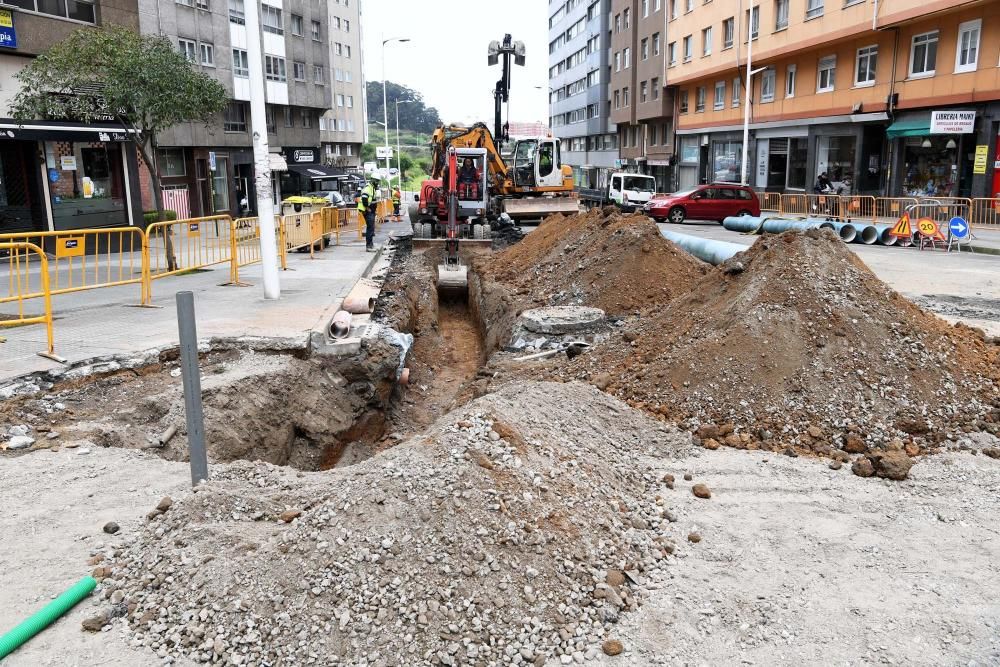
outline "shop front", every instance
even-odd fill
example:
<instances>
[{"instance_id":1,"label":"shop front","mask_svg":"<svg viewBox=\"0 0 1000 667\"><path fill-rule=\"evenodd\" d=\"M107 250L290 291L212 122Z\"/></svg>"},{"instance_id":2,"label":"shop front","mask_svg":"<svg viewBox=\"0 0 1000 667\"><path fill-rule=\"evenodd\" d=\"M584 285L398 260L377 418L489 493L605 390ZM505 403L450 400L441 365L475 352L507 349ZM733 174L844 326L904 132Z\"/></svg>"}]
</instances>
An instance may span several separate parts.
<instances>
[{"instance_id":1,"label":"shop front","mask_svg":"<svg viewBox=\"0 0 1000 667\"><path fill-rule=\"evenodd\" d=\"M940 110L906 114L901 114L885 133L892 142L895 155L896 175L893 181L893 191L903 196L918 197L971 197L977 111L964 110Z\"/></svg>"}]
</instances>

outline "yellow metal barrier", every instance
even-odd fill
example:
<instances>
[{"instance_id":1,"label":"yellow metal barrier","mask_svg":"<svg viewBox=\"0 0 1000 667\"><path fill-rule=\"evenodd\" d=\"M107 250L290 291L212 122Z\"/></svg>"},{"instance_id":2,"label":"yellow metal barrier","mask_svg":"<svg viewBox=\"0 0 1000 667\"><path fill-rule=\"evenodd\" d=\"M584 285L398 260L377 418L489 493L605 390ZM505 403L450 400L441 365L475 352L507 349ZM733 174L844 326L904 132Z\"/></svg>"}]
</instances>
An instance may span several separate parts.
<instances>
[{"instance_id":1,"label":"yellow metal barrier","mask_svg":"<svg viewBox=\"0 0 1000 667\"><path fill-rule=\"evenodd\" d=\"M875 213L876 201L874 196L854 195L845 195L840 197L840 207L842 218L852 221L870 221L874 222L876 219Z\"/></svg>"},{"instance_id":2,"label":"yellow metal barrier","mask_svg":"<svg viewBox=\"0 0 1000 667\"><path fill-rule=\"evenodd\" d=\"M910 197L894 197L892 198L881 197L876 198L875 211L875 220L887 223L894 222L905 212L908 207L916 204L918 199Z\"/></svg>"},{"instance_id":3,"label":"yellow metal barrier","mask_svg":"<svg viewBox=\"0 0 1000 667\"><path fill-rule=\"evenodd\" d=\"M146 232L147 276L147 298L151 298L152 281L169 276L197 270L224 263L232 263L233 233L234 229L231 217L227 215L205 217L154 223L148 226Z\"/></svg>"},{"instance_id":4,"label":"yellow metal barrier","mask_svg":"<svg viewBox=\"0 0 1000 667\"><path fill-rule=\"evenodd\" d=\"M802 194L782 194L780 197L780 212L784 214L790 214L807 215L809 212L809 200L808 195Z\"/></svg>"},{"instance_id":5,"label":"yellow metal barrier","mask_svg":"<svg viewBox=\"0 0 1000 667\"><path fill-rule=\"evenodd\" d=\"M255 217L248 217L232 221L233 228L232 237L233 241L232 254L233 260L231 266L231 283L237 285L243 285L239 278L239 267L254 264L261 261L260 231L259 218ZM275 238L277 253L283 270L287 269L287 255L283 250L284 246L282 228L276 218L275 227Z\"/></svg>"},{"instance_id":6,"label":"yellow metal barrier","mask_svg":"<svg viewBox=\"0 0 1000 667\"><path fill-rule=\"evenodd\" d=\"M51 294L49 278L49 263L45 252L37 245L25 242L0 242L0 251L7 251L10 262L9 291L5 302L17 301L18 305L18 318L0 319L0 327L12 327L39 323L46 325L47 349L38 355L60 362L66 361L55 355L52 317ZM39 283L44 305L44 314L36 316L26 316L24 310L24 300L34 298L40 294L31 293L31 256L36 256L39 263ZM1 337L0 342L6 342Z\"/></svg>"},{"instance_id":7,"label":"yellow metal barrier","mask_svg":"<svg viewBox=\"0 0 1000 667\"><path fill-rule=\"evenodd\" d=\"M933 197L920 199L920 203L924 205L919 208L920 217L927 217L932 219L937 223L946 225L954 217L958 216L968 219L971 213L972 200L967 198L953 197Z\"/></svg>"},{"instance_id":8,"label":"yellow metal barrier","mask_svg":"<svg viewBox=\"0 0 1000 667\"><path fill-rule=\"evenodd\" d=\"M977 198L972 200L969 221L972 226L979 227L991 227L1000 226L1000 198Z\"/></svg>"},{"instance_id":9,"label":"yellow metal barrier","mask_svg":"<svg viewBox=\"0 0 1000 667\"><path fill-rule=\"evenodd\" d=\"M140 303L147 303L146 276L145 233L138 227L119 227L103 229L86 229L67 231L0 234L0 243L32 244L51 254L53 259L46 262L47 272L32 273L25 276L28 283L23 286L23 294L19 298L38 298L44 295L42 281L48 281L51 295L55 295L99 288L135 284L140 285ZM0 297L0 303L15 300L12 296Z\"/></svg>"},{"instance_id":10,"label":"yellow metal barrier","mask_svg":"<svg viewBox=\"0 0 1000 667\"><path fill-rule=\"evenodd\" d=\"M308 250L312 255L315 246L322 244L323 234L321 215L317 213L305 212L281 216L282 245L284 252Z\"/></svg>"},{"instance_id":11,"label":"yellow metal barrier","mask_svg":"<svg viewBox=\"0 0 1000 667\"><path fill-rule=\"evenodd\" d=\"M780 193L772 192L758 192L757 194L761 211L766 211L777 212L781 211L781 200L782 196Z\"/></svg>"}]
</instances>

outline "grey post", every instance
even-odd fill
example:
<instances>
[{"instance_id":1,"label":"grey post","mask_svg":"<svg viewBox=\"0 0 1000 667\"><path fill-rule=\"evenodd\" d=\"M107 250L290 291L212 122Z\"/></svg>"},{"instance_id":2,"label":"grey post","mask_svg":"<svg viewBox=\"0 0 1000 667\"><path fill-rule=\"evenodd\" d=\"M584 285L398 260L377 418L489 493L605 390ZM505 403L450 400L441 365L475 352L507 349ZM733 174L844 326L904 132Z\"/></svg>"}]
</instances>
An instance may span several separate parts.
<instances>
[{"instance_id":1,"label":"grey post","mask_svg":"<svg viewBox=\"0 0 1000 667\"><path fill-rule=\"evenodd\" d=\"M193 293L189 291L181 291L176 294L177 311L181 362L190 464L193 486L209 478L206 449L198 354L198 344L195 319Z\"/></svg>"}]
</instances>

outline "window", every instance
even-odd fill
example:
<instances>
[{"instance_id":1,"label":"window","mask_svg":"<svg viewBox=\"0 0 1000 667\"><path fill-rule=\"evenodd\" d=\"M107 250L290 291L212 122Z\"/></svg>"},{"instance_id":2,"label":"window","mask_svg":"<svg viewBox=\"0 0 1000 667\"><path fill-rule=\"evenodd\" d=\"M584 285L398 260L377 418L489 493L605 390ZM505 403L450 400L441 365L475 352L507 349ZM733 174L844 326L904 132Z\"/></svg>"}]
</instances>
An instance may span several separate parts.
<instances>
[{"instance_id":1,"label":"window","mask_svg":"<svg viewBox=\"0 0 1000 667\"><path fill-rule=\"evenodd\" d=\"M653 100L658 100L660 93L660 86L658 77L654 77L650 82L651 94Z\"/></svg>"},{"instance_id":2,"label":"window","mask_svg":"<svg viewBox=\"0 0 1000 667\"><path fill-rule=\"evenodd\" d=\"M233 73L235 77L245 78L249 78L249 63L247 51L239 49L232 49L233 69Z\"/></svg>"},{"instance_id":3,"label":"window","mask_svg":"<svg viewBox=\"0 0 1000 667\"><path fill-rule=\"evenodd\" d=\"M734 18L731 17L723 21L723 49L732 48L734 41Z\"/></svg>"},{"instance_id":4,"label":"window","mask_svg":"<svg viewBox=\"0 0 1000 667\"><path fill-rule=\"evenodd\" d=\"M912 41L910 59L910 77L934 76L936 68L936 60L938 41L938 30L913 36Z\"/></svg>"},{"instance_id":5,"label":"window","mask_svg":"<svg viewBox=\"0 0 1000 667\"><path fill-rule=\"evenodd\" d=\"M693 0L686 0L685 5L686 3L686 10L685 8L686 13L693 11Z\"/></svg>"},{"instance_id":6,"label":"window","mask_svg":"<svg viewBox=\"0 0 1000 667\"><path fill-rule=\"evenodd\" d=\"M268 32L280 35L284 34L283 28L281 10L275 7L265 4L261 4L262 30Z\"/></svg>"},{"instance_id":7,"label":"window","mask_svg":"<svg viewBox=\"0 0 1000 667\"><path fill-rule=\"evenodd\" d=\"M339 68L335 68L335 80L338 81L343 81L343 72L344 71Z\"/></svg>"},{"instance_id":8,"label":"window","mask_svg":"<svg viewBox=\"0 0 1000 667\"><path fill-rule=\"evenodd\" d=\"M341 18L339 17L334 17L334 24L336 29L339 30L341 29Z\"/></svg>"},{"instance_id":9,"label":"window","mask_svg":"<svg viewBox=\"0 0 1000 667\"><path fill-rule=\"evenodd\" d=\"M343 107L345 103L345 97L343 94L339 94L336 96L337 106L339 107Z\"/></svg>"},{"instance_id":10,"label":"window","mask_svg":"<svg viewBox=\"0 0 1000 667\"><path fill-rule=\"evenodd\" d=\"M10 5L37 12L89 23L96 23L95 4L93 0L6 0L3 4ZM192 6L189 0L186 5Z\"/></svg>"},{"instance_id":11,"label":"window","mask_svg":"<svg viewBox=\"0 0 1000 667\"><path fill-rule=\"evenodd\" d=\"M336 55L340 56L343 55L343 45L339 42L335 44Z\"/></svg>"},{"instance_id":12,"label":"window","mask_svg":"<svg viewBox=\"0 0 1000 667\"><path fill-rule=\"evenodd\" d=\"M855 86L870 86L875 84L876 78L876 66L878 51L877 45L858 49L856 63Z\"/></svg>"},{"instance_id":13,"label":"window","mask_svg":"<svg viewBox=\"0 0 1000 667\"><path fill-rule=\"evenodd\" d=\"M679 12L678 7L681 0L671 0L671 6L670 19L676 19Z\"/></svg>"},{"instance_id":14,"label":"window","mask_svg":"<svg viewBox=\"0 0 1000 667\"><path fill-rule=\"evenodd\" d=\"M696 89L696 112L703 112L705 108L706 88L703 86L701 86Z\"/></svg>"},{"instance_id":15,"label":"window","mask_svg":"<svg viewBox=\"0 0 1000 667\"><path fill-rule=\"evenodd\" d=\"M787 28L789 15L789 0L775 0L775 30L781 30Z\"/></svg>"},{"instance_id":16,"label":"window","mask_svg":"<svg viewBox=\"0 0 1000 667\"><path fill-rule=\"evenodd\" d=\"M688 113L688 91L682 91L679 96L679 109L680 113Z\"/></svg>"},{"instance_id":17,"label":"window","mask_svg":"<svg viewBox=\"0 0 1000 667\"><path fill-rule=\"evenodd\" d=\"M293 62L293 77L295 81L305 81L305 63L301 62Z\"/></svg>"},{"instance_id":18,"label":"window","mask_svg":"<svg viewBox=\"0 0 1000 667\"><path fill-rule=\"evenodd\" d=\"M623 87L622 92L623 106L627 108L630 106L630 94L629 87Z\"/></svg>"},{"instance_id":19,"label":"window","mask_svg":"<svg viewBox=\"0 0 1000 667\"><path fill-rule=\"evenodd\" d=\"M290 17L290 21L291 33L296 36L303 36L303 17L299 15L293 14Z\"/></svg>"},{"instance_id":20,"label":"window","mask_svg":"<svg viewBox=\"0 0 1000 667\"><path fill-rule=\"evenodd\" d=\"M353 96L349 94L346 98L346 106L349 108L353 108Z\"/></svg>"},{"instance_id":21,"label":"window","mask_svg":"<svg viewBox=\"0 0 1000 667\"><path fill-rule=\"evenodd\" d=\"M179 38L178 41L178 48L180 53L190 62L197 62L197 46L195 41Z\"/></svg>"},{"instance_id":22,"label":"window","mask_svg":"<svg viewBox=\"0 0 1000 667\"><path fill-rule=\"evenodd\" d=\"M956 73L970 72L977 70L980 37L982 21L978 19L959 24L955 70Z\"/></svg>"},{"instance_id":23,"label":"window","mask_svg":"<svg viewBox=\"0 0 1000 667\"><path fill-rule=\"evenodd\" d=\"M265 77L267 81L283 82L287 82L286 69L286 62L284 58L276 56L265 55Z\"/></svg>"},{"instance_id":24,"label":"window","mask_svg":"<svg viewBox=\"0 0 1000 667\"><path fill-rule=\"evenodd\" d=\"M283 108L284 116L284 126L289 128L294 126L294 119L293 110L291 106L287 106Z\"/></svg>"},{"instance_id":25,"label":"window","mask_svg":"<svg viewBox=\"0 0 1000 667\"><path fill-rule=\"evenodd\" d=\"M713 106L714 110L720 110L724 109L725 105L726 85L725 81L718 81L715 85Z\"/></svg>"},{"instance_id":26,"label":"window","mask_svg":"<svg viewBox=\"0 0 1000 667\"><path fill-rule=\"evenodd\" d=\"M345 45L344 48L344 56L349 59L351 58L351 46L349 45Z\"/></svg>"},{"instance_id":27,"label":"window","mask_svg":"<svg viewBox=\"0 0 1000 667\"><path fill-rule=\"evenodd\" d=\"M828 56L819 60L818 66L817 85L817 92L828 92L834 90L835 84L836 56Z\"/></svg>"},{"instance_id":28,"label":"window","mask_svg":"<svg viewBox=\"0 0 1000 667\"><path fill-rule=\"evenodd\" d=\"M345 70L344 73L344 81L349 83L352 82L352 74L350 70Z\"/></svg>"},{"instance_id":29,"label":"window","mask_svg":"<svg viewBox=\"0 0 1000 667\"><path fill-rule=\"evenodd\" d=\"M672 42L668 44L668 61L670 65L676 65L676 42Z\"/></svg>"},{"instance_id":30,"label":"window","mask_svg":"<svg viewBox=\"0 0 1000 667\"><path fill-rule=\"evenodd\" d=\"M734 108L738 108L741 102L740 97L741 83L741 79L737 77L733 79L731 105Z\"/></svg>"},{"instance_id":31,"label":"window","mask_svg":"<svg viewBox=\"0 0 1000 667\"><path fill-rule=\"evenodd\" d=\"M616 13L615 18L615 32L617 33L621 31L621 15Z\"/></svg>"},{"instance_id":32,"label":"window","mask_svg":"<svg viewBox=\"0 0 1000 667\"><path fill-rule=\"evenodd\" d=\"M630 26L630 9L626 8L623 12L623 29L628 30Z\"/></svg>"},{"instance_id":33,"label":"window","mask_svg":"<svg viewBox=\"0 0 1000 667\"><path fill-rule=\"evenodd\" d=\"M234 23L241 25L245 24L245 11L244 0L229 0L229 20Z\"/></svg>"},{"instance_id":34,"label":"window","mask_svg":"<svg viewBox=\"0 0 1000 667\"><path fill-rule=\"evenodd\" d=\"M324 67L320 65L314 65L313 69L314 79L314 83L318 85L325 85L325 78Z\"/></svg>"},{"instance_id":35,"label":"window","mask_svg":"<svg viewBox=\"0 0 1000 667\"><path fill-rule=\"evenodd\" d=\"M824 0L807 0L806 13L805 15L807 20L823 15L824 11Z\"/></svg>"},{"instance_id":36,"label":"window","mask_svg":"<svg viewBox=\"0 0 1000 667\"><path fill-rule=\"evenodd\" d=\"M620 73L621 69L621 52L616 52L614 56L615 64L615 71Z\"/></svg>"},{"instance_id":37,"label":"window","mask_svg":"<svg viewBox=\"0 0 1000 667\"><path fill-rule=\"evenodd\" d=\"M317 41L321 41L321 22L312 19L311 24L311 35L313 40ZM349 50L348 46L348 57L350 57Z\"/></svg>"},{"instance_id":38,"label":"window","mask_svg":"<svg viewBox=\"0 0 1000 667\"><path fill-rule=\"evenodd\" d=\"M214 54L214 47L212 44L202 43L199 46L200 64L204 66L208 66L215 67Z\"/></svg>"},{"instance_id":39,"label":"window","mask_svg":"<svg viewBox=\"0 0 1000 667\"><path fill-rule=\"evenodd\" d=\"M689 35L683 38L683 56L684 62L690 61L693 55L692 35Z\"/></svg>"},{"instance_id":40,"label":"window","mask_svg":"<svg viewBox=\"0 0 1000 667\"><path fill-rule=\"evenodd\" d=\"M641 8L643 17L648 17L650 8L649 7L649 0L641 0Z\"/></svg>"},{"instance_id":41,"label":"window","mask_svg":"<svg viewBox=\"0 0 1000 667\"><path fill-rule=\"evenodd\" d=\"M621 108L620 99L620 91L615 89L614 94L614 107L616 110Z\"/></svg>"},{"instance_id":42,"label":"window","mask_svg":"<svg viewBox=\"0 0 1000 667\"><path fill-rule=\"evenodd\" d=\"M786 98L793 98L795 94L797 70L796 65L793 64L788 66L786 71L785 90L785 94Z\"/></svg>"},{"instance_id":43,"label":"window","mask_svg":"<svg viewBox=\"0 0 1000 667\"><path fill-rule=\"evenodd\" d=\"M631 60L630 56L631 52L629 47L626 47L623 52L623 68L626 69L630 68Z\"/></svg>"},{"instance_id":44,"label":"window","mask_svg":"<svg viewBox=\"0 0 1000 667\"><path fill-rule=\"evenodd\" d=\"M703 50L703 56L711 55L712 49L712 29L713 28L709 27L702 30Z\"/></svg>"},{"instance_id":45,"label":"window","mask_svg":"<svg viewBox=\"0 0 1000 667\"><path fill-rule=\"evenodd\" d=\"M661 51L660 33L657 32L652 35L653 53L654 56L659 56Z\"/></svg>"},{"instance_id":46,"label":"window","mask_svg":"<svg viewBox=\"0 0 1000 667\"><path fill-rule=\"evenodd\" d=\"M247 132L246 109L244 103L235 101L230 101L224 109L224 132Z\"/></svg>"},{"instance_id":47,"label":"window","mask_svg":"<svg viewBox=\"0 0 1000 667\"><path fill-rule=\"evenodd\" d=\"M184 150L181 148L174 148L170 149L160 149L158 157L158 165L163 176L170 177L182 177L186 175L186 166L184 158Z\"/></svg>"},{"instance_id":48,"label":"window","mask_svg":"<svg viewBox=\"0 0 1000 667\"><path fill-rule=\"evenodd\" d=\"M344 24L344 28L345 32L350 32L350 21L345 19Z\"/></svg>"},{"instance_id":49,"label":"window","mask_svg":"<svg viewBox=\"0 0 1000 667\"><path fill-rule=\"evenodd\" d=\"M648 125L649 135L649 145L657 145L657 137L658 125Z\"/></svg>"},{"instance_id":50,"label":"window","mask_svg":"<svg viewBox=\"0 0 1000 667\"><path fill-rule=\"evenodd\" d=\"M648 46L649 46L647 37L641 40L641 60L645 61L648 60L649 55L649 51Z\"/></svg>"},{"instance_id":51,"label":"window","mask_svg":"<svg viewBox=\"0 0 1000 667\"><path fill-rule=\"evenodd\" d=\"M774 68L768 68L761 75L761 103L773 102L775 97L775 93L776 73Z\"/></svg>"},{"instance_id":52,"label":"window","mask_svg":"<svg viewBox=\"0 0 1000 667\"><path fill-rule=\"evenodd\" d=\"M640 102L643 103L647 102L648 96L648 83L644 80L640 85Z\"/></svg>"},{"instance_id":53,"label":"window","mask_svg":"<svg viewBox=\"0 0 1000 667\"><path fill-rule=\"evenodd\" d=\"M308 109L301 109L301 120L303 128L312 128L312 111Z\"/></svg>"},{"instance_id":54,"label":"window","mask_svg":"<svg viewBox=\"0 0 1000 667\"><path fill-rule=\"evenodd\" d=\"M748 32L752 39L757 39L759 31L759 6L754 6L746 11L746 21L748 28Z\"/></svg>"}]
</instances>

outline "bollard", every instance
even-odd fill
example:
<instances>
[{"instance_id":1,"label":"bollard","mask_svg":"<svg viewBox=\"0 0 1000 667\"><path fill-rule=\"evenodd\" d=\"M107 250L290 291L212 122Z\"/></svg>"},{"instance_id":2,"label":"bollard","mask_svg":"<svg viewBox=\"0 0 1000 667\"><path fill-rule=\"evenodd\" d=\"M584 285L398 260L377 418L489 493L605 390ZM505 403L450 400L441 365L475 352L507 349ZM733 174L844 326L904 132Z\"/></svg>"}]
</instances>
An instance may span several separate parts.
<instances>
[{"instance_id":1,"label":"bollard","mask_svg":"<svg viewBox=\"0 0 1000 667\"><path fill-rule=\"evenodd\" d=\"M184 394L190 464L193 487L209 478L208 472L198 354L198 345L195 320L193 293L189 291L181 291L176 294L180 355Z\"/></svg>"}]
</instances>

